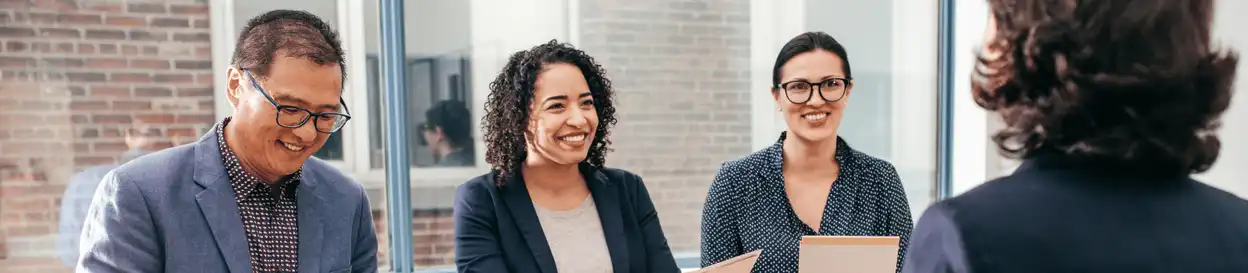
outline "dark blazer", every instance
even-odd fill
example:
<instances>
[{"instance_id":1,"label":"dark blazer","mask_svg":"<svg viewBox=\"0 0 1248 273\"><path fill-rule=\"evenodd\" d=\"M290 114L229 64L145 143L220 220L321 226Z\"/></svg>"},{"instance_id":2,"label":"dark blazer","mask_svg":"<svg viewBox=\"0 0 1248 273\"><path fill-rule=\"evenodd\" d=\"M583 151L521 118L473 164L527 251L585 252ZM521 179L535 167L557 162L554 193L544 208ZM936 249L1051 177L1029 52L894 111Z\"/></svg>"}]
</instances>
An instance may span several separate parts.
<instances>
[{"instance_id":1,"label":"dark blazer","mask_svg":"<svg viewBox=\"0 0 1248 273\"><path fill-rule=\"evenodd\" d=\"M455 258L458 271L462 273L505 273L557 273L555 263L524 181L518 176L499 188L494 182L496 172L473 178L459 187L454 198L454 228ZM615 272L645 272L656 273L679 272L660 225L659 219L642 179L633 173L617 169L606 168L596 171L590 170L582 171L596 205Z\"/></svg>"},{"instance_id":2,"label":"dark blazer","mask_svg":"<svg viewBox=\"0 0 1248 273\"><path fill-rule=\"evenodd\" d=\"M941 201L925 211L913 234L903 272L924 273L949 272L998 273L1128 272L1132 273L1189 272L1213 273L1248 272L1248 201L1185 176L1154 176L1136 175L1129 172L1108 172L1093 165L1072 164L1056 156L1041 156L1027 160L1013 175L985 183L957 197Z\"/></svg>"},{"instance_id":3,"label":"dark blazer","mask_svg":"<svg viewBox=\"0 0 1248 273\"><path fill-rule=\"evenodd\" d=\"M246 273L252 272L246 236L236 200L218 146L215 128L195 143L163 150L133 160L108 173L100 183L86 217L81 240L81 255L75 272L223 272ZM304 163L302 177L297 189L298 223L298 272L378 272L377 242L368 201L362 186L319 159L311 158Z\"/></svg>"}]
</instances>

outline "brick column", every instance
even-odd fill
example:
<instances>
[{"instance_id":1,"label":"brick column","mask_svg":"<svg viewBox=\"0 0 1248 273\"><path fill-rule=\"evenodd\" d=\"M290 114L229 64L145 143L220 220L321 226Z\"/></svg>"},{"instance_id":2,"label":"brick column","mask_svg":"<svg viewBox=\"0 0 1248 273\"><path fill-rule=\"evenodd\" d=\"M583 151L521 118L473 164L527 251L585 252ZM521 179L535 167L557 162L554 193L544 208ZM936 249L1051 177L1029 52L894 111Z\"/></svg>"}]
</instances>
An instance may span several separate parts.
<instances>
[{"instance_id":1,"label":"brick column","mask_svg":"<svg viewBox=\"0 0 1248 273\"><path fill-rule=\"evenodd\" d=\"M124 129L136 123L146 124L164 147L193 140L213 124L212 80L207 3L193 0L77 0L0 0L0 272L67 272L55 254L60 201L66 184L75 172L94 165L113 163L127 148L121 137Z\"/></svg>"}]
</instances>

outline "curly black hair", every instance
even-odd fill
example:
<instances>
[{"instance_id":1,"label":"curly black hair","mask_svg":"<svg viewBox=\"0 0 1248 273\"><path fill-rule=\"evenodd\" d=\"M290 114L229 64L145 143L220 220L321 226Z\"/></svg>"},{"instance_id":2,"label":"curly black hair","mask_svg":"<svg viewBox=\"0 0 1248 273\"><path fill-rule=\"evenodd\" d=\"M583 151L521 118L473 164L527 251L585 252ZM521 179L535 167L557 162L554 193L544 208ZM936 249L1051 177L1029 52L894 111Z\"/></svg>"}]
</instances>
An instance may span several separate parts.
<instances>
[{"instance_id":1,"label":"curly black hair","mask_svg":"<svg viewBox=\"0 0 1248 273\"><path fill-rule=\"evenodd\" d=\"M610 80L605 76L605 71L591 56L569 44L552 40L547 43L514 53L495 80L489 86L490 90L485 107L485 115L482 121L486 146L486 160L497 174L494 182L501 187L518 174L527 154L526 135L535 93L534 86L538 76L549 64L564 63L576 66L584 75L592 96L599 121L586 160L580 164L582 168L599 169L605 165L605 154L611 151L609 138L610 130L617 122L613 100L614 96Z\"/></svg>"},{"instance_id":2,"label":"curly black hair","mask_svg":"<svg viewBox=\"0 0 1248 273\"><path fill-rule=\"evenodd\" d=\"M1004 155L1017 158L1043 154L1057 154L1073 162L1099 167L1106 170L1127 170L1143 174L1183 175L1207 171L1218 157L1220 142L1214 131L1220 126L1219 117L1229 106L1238 58L1235 52L1214 50L1211 39L1213 0L1104 0L1098 1L988 0L996 23L996 36L986 44L988 51L980 53L973 86L975 101L982 107L1000 114L1006 126L992 137Z\"/></svg>"}]
</instances>

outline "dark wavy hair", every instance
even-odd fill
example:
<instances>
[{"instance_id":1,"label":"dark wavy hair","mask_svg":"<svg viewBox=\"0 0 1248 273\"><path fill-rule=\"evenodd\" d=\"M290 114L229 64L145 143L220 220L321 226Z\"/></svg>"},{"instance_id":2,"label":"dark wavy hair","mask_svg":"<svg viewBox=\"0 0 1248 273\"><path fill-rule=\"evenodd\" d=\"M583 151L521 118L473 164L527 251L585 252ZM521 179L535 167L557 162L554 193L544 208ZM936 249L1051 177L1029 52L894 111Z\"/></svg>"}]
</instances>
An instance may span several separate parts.
<instances>
[{"instance_id":1,"label":"dark wavy hair","mask_svg":"<svg viewBox=\"0 0 1248 273\"><path fill-rule=\"evenodd\" d=\"M775 91L781 83L781 70L784 65L795 56L805 53L817 50L824 50L832 53L841 58L842 62L841 64L847 78L852 78L852 72L847 52L843 45L827 33L820 31L801 33L790 39L781 49L773 65L771 90Z\"/></svg>"},{"instance_id":2,"label":"dark wavy hair","mask_svg":"<svg viewBox=\"0 0 1248 273\"><path fill-rule=\"evenodd\" d=\"M231 63L239 69L251 71L258 79L268 78L270 66L280 49L288 56L310 60L319 65L337 64L340 68L341 76L345 83L347 74L344 53L338 34L327 23L317 16L306 11L288 10L272 10L249 20L241 31Z\"/></svg>"},{"instance_id":3,"label":"dark wavy hair","mask_svg":"<svg viewBox=\"0 0 1248 273\"><path fill-rule=\"evenodd\" d=\"M485 115L482 121L486 146L486 160L498 174L494 182L501 187L518 174L527 154L527 134L532 105L535 94L535 83L539 74L550 64L564 63L576 66L584 75L594 101L598 120L597 128L586 159L581 164L582 169L601 169L605 163L605 154L610 151L609 131L617 122L613 100L614 96L610 80L605 76L605 71L592 57L568 44L552 40L547 43L514 53L495 80L489 86L490 90L485 107Z\"/></svg>"},{"instance_id":4,"label":"dark wavy hair","mask_svg":"<svg viewBox=\"0 0 1248 273\"><path fill-rule=\"evenodd\" d=\"M1076 0L1058 1L1036 0L988 0L996 23L996 35L987 45L988 51L980 54L973 84L974 99L982 107L1000 114L1006 126L992 137L1005 155L1016 158L1048 153L1057 154L1072 161L1117 170L1129 170L1139 173L1178 175L1203 172L1209 169L1219 154L1220 142L1214 131L1220 126L1219 116L1229 107L1238 58L1235 52L1213 50L1211 39L1213 0Z\"/></svg>"}]
</instances>

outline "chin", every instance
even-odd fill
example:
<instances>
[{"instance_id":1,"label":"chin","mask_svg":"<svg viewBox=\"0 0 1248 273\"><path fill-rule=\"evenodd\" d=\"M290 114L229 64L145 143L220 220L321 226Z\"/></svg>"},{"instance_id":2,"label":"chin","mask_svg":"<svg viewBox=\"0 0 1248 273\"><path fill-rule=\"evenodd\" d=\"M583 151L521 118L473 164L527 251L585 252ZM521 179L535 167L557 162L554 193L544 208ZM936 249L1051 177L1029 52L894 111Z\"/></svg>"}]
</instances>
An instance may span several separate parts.
<instances>
[{"instance_id":1,"label":"chin","mask_svg":"<svg viewBox=\"0 0 1248 273\"><path fill-rule=\"evenodd\" d=\"M808 129L804 130L790 130L789 137L795 137L801 140L812 142L818 142L825 141L831 139L835 139L836 136L835 133L829 130L817 130Z\"/></svg>"}]
</instances>

